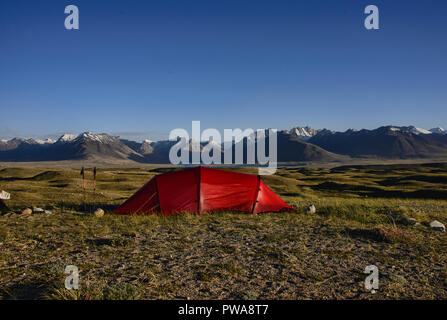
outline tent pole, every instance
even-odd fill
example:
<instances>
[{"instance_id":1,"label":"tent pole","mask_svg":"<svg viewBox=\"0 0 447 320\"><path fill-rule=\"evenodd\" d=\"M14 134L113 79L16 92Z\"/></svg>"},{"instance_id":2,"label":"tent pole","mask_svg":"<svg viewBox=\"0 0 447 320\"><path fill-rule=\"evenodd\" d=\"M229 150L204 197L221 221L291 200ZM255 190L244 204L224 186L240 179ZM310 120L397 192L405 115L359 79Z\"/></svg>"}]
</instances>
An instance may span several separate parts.
<instances>
[{"instance_id":1,"label":"tent pole","mask_svg":"<svg viewBox=\"0 0 447 320\"><path fill-rule=\"evenodd\" d=\"M201 210L201 204L200 206L201 198L201 172L202 168L203 167L199 166L199 175L198 192L198 213L200 216Z\"/></svg>"},{"instance_id":2,"label":"tent pole","mask_svg":"<svg viewBox=\"0 0 447 320\"><path fill-rule=\"evenodd\" d=\"M159 198L158 183L158 178L157 180L158 175L157 175L154 177L155 181L156 194L157 196L158 202L161 216L163 216L163 212L161 207L160 196Z\"/></svg>"},{"instance_id":3,"label":"tent pole","mask_svg":"<svg viewBox=\"0 0 447 320\"><path fill-rule=\"evenodd\" d=\"M260 188L260 181L261 179L259 175L257 177L257 188L255 200L253 204L252 211L251 213L254 214L254 212L256 205L258 201L257 199L258 199Z\"/></svg>"}]
</instances>

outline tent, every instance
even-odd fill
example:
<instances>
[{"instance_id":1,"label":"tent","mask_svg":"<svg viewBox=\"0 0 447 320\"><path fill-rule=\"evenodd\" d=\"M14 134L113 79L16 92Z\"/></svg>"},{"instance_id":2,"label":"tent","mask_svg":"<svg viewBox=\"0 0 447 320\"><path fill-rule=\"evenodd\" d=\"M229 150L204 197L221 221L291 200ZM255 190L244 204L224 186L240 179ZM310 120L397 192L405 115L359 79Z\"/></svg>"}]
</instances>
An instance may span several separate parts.
<instances>
[{"instance_id":1,"label":"tent","mask_svg":"<svg viewBox=\"0 0 447 320\"><path fill-rule=\"evenodd\" d=\"M293 209L271 190L258 176L205 167L196 167L173 172L157 175L113 212L117 214L155 214L160 213L165 216L183 212L202 213L220 211L236 211L257 214L263 212L276 212Z\"/></svg>"}]
</instances>

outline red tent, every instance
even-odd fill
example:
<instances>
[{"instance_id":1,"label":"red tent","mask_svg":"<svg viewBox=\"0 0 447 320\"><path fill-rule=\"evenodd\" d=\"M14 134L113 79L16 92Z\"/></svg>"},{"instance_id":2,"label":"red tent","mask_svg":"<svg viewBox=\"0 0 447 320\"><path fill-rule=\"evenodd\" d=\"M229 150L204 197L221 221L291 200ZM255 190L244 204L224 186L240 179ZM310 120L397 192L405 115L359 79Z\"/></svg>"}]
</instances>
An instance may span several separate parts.
<instances>
[{"instance_id":1,"label":"red tent","mask_svg":"<svg viewBox=\"0 0 447 320\"><path fill-rule=\"evenodd\" d=\"M183 212L200 213L219 211L238 211L256 214L262 212L276 212L293 209L271 190L258 176L204 167L196 167L188 169L157 175L139 190L115 211L116 214L148 214L161 213L165 216Z\"/></svg>"}]
</instances>

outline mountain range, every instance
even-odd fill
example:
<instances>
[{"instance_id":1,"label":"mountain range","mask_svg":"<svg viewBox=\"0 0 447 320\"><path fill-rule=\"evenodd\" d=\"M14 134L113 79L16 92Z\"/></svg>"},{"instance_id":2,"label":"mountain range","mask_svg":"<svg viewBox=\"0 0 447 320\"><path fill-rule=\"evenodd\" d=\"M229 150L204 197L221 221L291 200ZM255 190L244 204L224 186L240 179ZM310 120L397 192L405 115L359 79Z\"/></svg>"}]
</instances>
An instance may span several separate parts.
<instances>
[{"instance_id":1,"label":"mountain range","mask_svg":"<svg viewBox=\"0 0 447 320\"><path fill-rule=\"evenodd\" d=\"M385 126L371 130L364 129L360 130L350 129L344 132L338 132L325 129L316 130L308 126L293 128L289 130L278 131L278 162L340 161L352 158L406 159L427 158L447 158L447 132L441 128L427 130L411 126L402 127L396 126ZM148 140L137 142L106 134L95 134L86 132L78 135L72 134L65 134L56 140L48 139L44 140L16 138L8 140L0 140L0 161L17 162L75 160L99 160L103 159L122 160L129 160L141 163L169 163L169 150L177 141L154 141ZM249 137L233 144L233 152L238 143L242 143L245 150L248 143L257 146L259 139L266 139L267 145L269 136ZM223 161L223 146L214 146L214 152L220 152ZM200 148L204 148L210 143L201 141ZM191 142L187 147L190 157L192 152ZM248 159L245 151L244 162Z\"/></svg>"}]
</instances>

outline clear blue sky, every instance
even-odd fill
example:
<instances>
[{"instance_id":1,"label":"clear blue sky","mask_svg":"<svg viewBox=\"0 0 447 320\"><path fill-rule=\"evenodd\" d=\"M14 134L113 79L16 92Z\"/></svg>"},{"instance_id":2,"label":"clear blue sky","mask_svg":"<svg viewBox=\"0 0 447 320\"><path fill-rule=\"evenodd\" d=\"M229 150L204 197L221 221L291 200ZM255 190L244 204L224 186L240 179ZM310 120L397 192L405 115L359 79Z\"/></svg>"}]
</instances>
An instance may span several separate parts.
<instances>
[{"instance_id":1,"label":"clear blue sky","mask_svg":"<svg viewBox=\"0 0 447 320\"><path fill-rule=\"evenodd\" d=\"M201 120L203 128L271 128L286 129L299 125L340 130L351 128L373 128L383 125L415 125L426 128L447 125L447 2L443 0L391 1L335 0L290 1L208 0L204 1L78 0L37 1L1 0L0 8L0 137L39 137L54 136L64 132L78 133L83 131L104 132L136 139L165 137L172 128L190 128L192 120ZM64 27L64 7L70 4L78 5L80 12L80 31L67 31ZM380 8L380 31L369 31L364 28L364 8L370 3Z\"/></svg>"}]
</instances>

